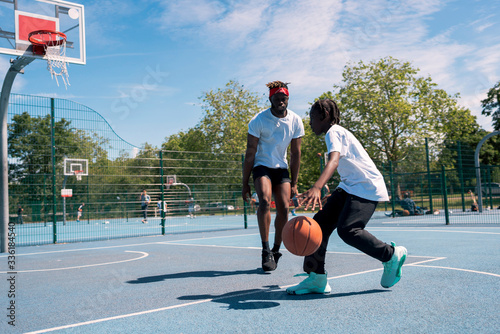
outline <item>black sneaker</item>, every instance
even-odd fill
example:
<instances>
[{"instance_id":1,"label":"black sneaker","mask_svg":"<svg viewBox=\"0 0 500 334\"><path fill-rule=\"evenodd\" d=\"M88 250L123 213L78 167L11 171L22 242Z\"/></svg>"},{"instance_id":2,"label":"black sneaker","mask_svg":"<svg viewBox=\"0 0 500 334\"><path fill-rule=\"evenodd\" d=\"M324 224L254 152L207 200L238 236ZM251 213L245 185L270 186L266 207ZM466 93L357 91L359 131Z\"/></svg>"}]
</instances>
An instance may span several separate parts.
<instances>
[{"instance_id":1,"label":"black sneaker","mask_svg":"<svg viewBox=\"0 0 500 334\"><path fill-rule=\"evenodd\" d=\"M282 253L281 253L277 251L278 252L272 252L273 254L274 260L277 268L277 266L278 262L282 255Z\"/></svg>"},{"instance_id":2,"label":"black sneaker","mask_svg":"<svg viewBox=\"0 0 500 334\"><path fill-rule=\"evenodd\" d=\"M265 271L272 271L276 269L276 264L275 259L273 255L273 252L264 250L262 252L262 269Z\"/></svg>"}]
</instances>

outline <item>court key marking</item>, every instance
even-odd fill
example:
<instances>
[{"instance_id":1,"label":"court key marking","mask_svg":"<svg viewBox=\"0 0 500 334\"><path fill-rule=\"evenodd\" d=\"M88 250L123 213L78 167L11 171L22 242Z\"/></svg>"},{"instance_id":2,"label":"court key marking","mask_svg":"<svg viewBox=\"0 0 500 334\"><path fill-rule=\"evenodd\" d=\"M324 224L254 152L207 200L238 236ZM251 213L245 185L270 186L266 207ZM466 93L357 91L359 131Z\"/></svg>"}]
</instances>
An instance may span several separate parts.
<instances>
[{"instance_id":1,"label":"court key marking","mask_svg":"<svg viewBox=\"0 0 500 334\"><path fill-rule=\"evenodd\" d=\"M138 253L143 255L141 256L136 258L118 261L104 263L96 264L85 265L69 267L58 268L46 269L27 270L21 271L17 271L17 273L39 272L56 271L64 270L77 269L100 266L115 264L129 262L139 260L149 256L149 254L145 252L135 251L126 251L124 252L133 253ZM1 273L8 273L6 272L0 272Z\"/></svg>"}]
</instances>

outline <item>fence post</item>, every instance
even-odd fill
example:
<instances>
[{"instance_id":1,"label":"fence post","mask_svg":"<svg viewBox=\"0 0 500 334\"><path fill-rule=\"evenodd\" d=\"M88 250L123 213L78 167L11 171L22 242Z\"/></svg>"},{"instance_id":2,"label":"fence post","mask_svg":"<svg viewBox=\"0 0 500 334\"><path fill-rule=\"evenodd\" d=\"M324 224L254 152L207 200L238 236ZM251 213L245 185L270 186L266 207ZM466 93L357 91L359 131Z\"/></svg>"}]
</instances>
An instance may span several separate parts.
<instances>
[{"instance_id":1,"label":"fence post","mask_svg":"<svg viewBox=\"0 0 500 334\"><path fill-rule=\"evenodd\" d=\"M462 207L462 211L465 212L465 199L464 195L465 187L464 189L463 170L462 162L461 147L461 143L459 140L457 143L458 145L458 149L457 147L458 153L458 167L460 183L461 191Z\"/></svg>"},{"instance_id":2,"label":"fence post","mask_svg":"<svg viewBox=\"0 0 500 334\"><path fill-rule=\"evenodd\" d=\"M426 157L427 165L428 184L429 202L430 211L433 212L433 208L432 189L431 175L430 168L430 159L428 143L428 138L425 138Z\"/></svg>"},{"instance_id":3,"label":"fence post","mask_svg":"<svg viewBox=\"0 0 500 334\"><path fill-rule=\"evenodd\" d=\"M385 166L383 162L382 163L382 173L384 180L385 183ZM387 211L387 202L384 202L384 211Z\"/></svg>"},{"instance_id":4,"label":"fence post","mask_svg":"<svg viewBox=\"0 0 500 334\"><path fill-rule=\"evenodd\" d=\"M445 216L446 225L449 225L449 211L447 195L447 183L445 170L445 166L443 164L442 167L442 184L444 200L444 204Z\"/></svg>"},{"instance_id":5,"label":"fence post","mask_svg":"<svg viewBox=\"0 0 500 334\"><path fill-rule=\"evenodd\" d=\"M247 205L248 205L246 201L244 200L243 199L244 215L244 227L246 230L248 226L247 215ZM244 165L244 161L245 157L244 154L241 154L242 166L242 174L243 172Z\"/></svg>"},{"instance_id":6,"label":"fence post","mask_svg":"<svg viewBox=\"0 0 500 334\"><path fill-rule=\"evenodd\" d=\"M87 182L86 186L87 196L86 202L89 206L91 202L90 199L90 179L89 181L90 176L88 175L85 177ZM90 224L90 215L91 211L90 208L88 208L86 218L87 216L87 222L89 226Z\"/></svg>"},{"instance_id":7,"label":"fence post","mask_svg":"<svg viewBox=\"0 0 500 334\"><path fill-rule=\"evenodd\" d=\"M324 162L323 155L320 153L317 154L320 160L320 173L321 175L324 169ZM326 196L326 191L324 187L321 190L321 198L325 198L323 197Z\"/></svg>"},{"instance_id":8,"label":"fence post","mask_svg":"<svg viewBox=\"0 0 500 334\"><path fill-rule=\"evenodd\" d=\"M163 158L163 154L161 148L159 153L160 161L160 178L161 192L160 213L161 217L162 235L165 235L165 214L166 206L164 202L164 183Z\"/></svg>"},{"instance_id":9,"label":"fence post","mask_svg":"<svg viewBox=\"0 0 500 334\"><path fill-rule=\"evenodd\" d=\"M56 186L56 173L55 150L55 102L54 98L50 98L51 118L51 150L52 172L52 182L53 190L52 194L53 198L53 244L57 243L57 206L56 199L57 201Z\"/></svg>"},{"instance_id":10,"label":"fence post","mask_svg":"<svg viewBox=\"0 0 500 334\"><path fill-rule=\"evenodd\" d=\"M48 217L47 211L46 202L45 204L47 194L46 191L46 178L47 176L44 172L43 179L43 213L44 227L48 226L47 225L47 215Z\"/></svg>"},{"instance_id":11,"label":"fence post","mask_svg":"<svg viewBox=\"0 0 500 334\"><path fill-rule=\"evenodd\" d=\"M395 216L395 198L394 183L393 170L392 165L392 161L389 161L389 175L391 187L391 196L392 214L393 219Z\"/></svg>"},{"instance_id":12,"label":"fence post","mask_svg":"<svg viewBox=\"0 0 500 334\"><path fill-rule=\"evenodd\" d=\"M489 198L490 205L490 209L493 209L493 199L491 185L492 180L491 179L491 167L489 164L487 167L487 177L488 187L484 190L486 190L486 196L490 197Z\"/></svg>"}]
</instances>

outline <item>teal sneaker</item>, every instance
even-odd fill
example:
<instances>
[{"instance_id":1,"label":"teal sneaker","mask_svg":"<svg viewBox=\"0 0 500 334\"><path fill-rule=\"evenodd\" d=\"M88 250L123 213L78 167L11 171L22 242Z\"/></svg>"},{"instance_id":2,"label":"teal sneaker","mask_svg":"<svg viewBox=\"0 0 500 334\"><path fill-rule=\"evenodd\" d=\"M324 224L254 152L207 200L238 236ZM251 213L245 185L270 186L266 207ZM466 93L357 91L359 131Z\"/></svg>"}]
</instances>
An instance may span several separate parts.
<instances>
[{"instance_id":1,"label":"teal sneaker","mask_svg":"<svg viewBox=\"0 0 500 334\"><path fill-rule=\"evenodd\" d=\"M402 246L398 246L393 242L391 244L394 248L394 253L391 259L387 262L383 262L384 270L381 280L381 285L385 288L389 288L393 286L398 283L401 278L402 274L402 267L406 259L407 255L407 249Z\"/></svg>"},{"instance_id":2,"label":"teal sneaker","mask_svg":"<svg viewBox=\"0 0 500 334\"><path fill-rule=\"evenodd\" d=\"M313 272L308 274L306 273L294 275L294 277L303 276L309 276L297 285L287 288L286 291L288 294L297 295L309 294L314 293L323 294L327 294L331 292L331 288L328 282L327 278L327 274L317 274Z\"/></svg>"}]
</instances>

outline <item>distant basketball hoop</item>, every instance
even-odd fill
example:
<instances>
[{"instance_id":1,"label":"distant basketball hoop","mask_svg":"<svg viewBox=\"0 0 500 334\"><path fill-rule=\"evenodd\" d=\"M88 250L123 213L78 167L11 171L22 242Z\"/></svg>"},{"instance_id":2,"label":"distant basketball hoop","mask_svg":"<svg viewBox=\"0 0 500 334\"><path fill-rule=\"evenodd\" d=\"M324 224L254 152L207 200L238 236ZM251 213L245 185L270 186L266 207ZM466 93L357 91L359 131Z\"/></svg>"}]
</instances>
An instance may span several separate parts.
<instances>
[{"instance_id":1,"label":"distant basketball hoop","mask_svg":"<svg viewBox=\"0 0 500 334\"><path fill-rule=\"evenodd\" d=\"M66 40L67 38L65 34L61 32L53 30L37 30L30 33L28 39L32 46L32 50L35 55L44 55L47 60L47 68L51 74L52 78L56 78L57 85L59 85L57 77L61 76L66 88L69 83L69 74L67 69L66 50Z\"/></svg>"},{"instance_id":2,"label":"distant basketball hoop","mask_svg":"<svg viewBox=\"0 0 500 334\"><path fill-rule=\"evenodd\" d=\"M169 175L167 176L166 177L166 189L169 190L171 186L177 184L176 175Z\"/></svg>"}]
</instances>

